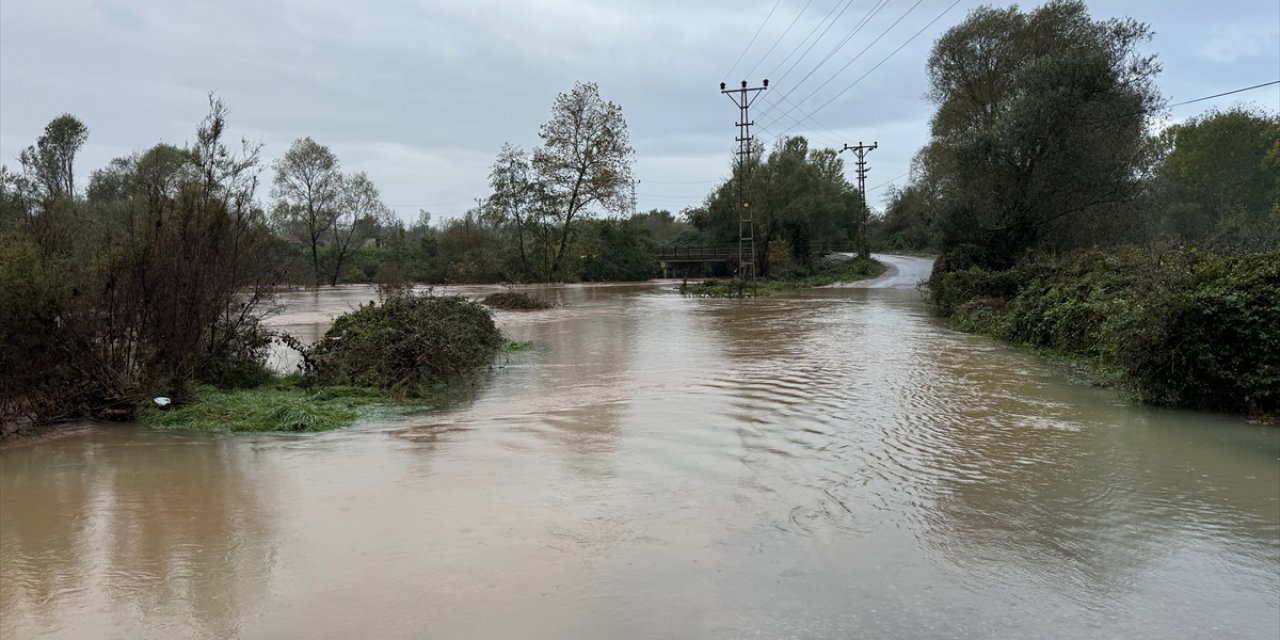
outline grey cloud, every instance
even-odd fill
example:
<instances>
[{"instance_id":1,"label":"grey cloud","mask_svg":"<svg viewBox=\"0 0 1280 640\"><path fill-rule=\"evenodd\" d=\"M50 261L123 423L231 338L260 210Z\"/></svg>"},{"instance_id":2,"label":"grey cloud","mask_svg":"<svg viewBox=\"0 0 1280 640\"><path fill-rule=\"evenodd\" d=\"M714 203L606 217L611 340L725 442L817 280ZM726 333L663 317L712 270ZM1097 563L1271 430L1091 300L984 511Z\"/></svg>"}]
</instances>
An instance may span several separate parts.
<instances>
[{"instance_id":1,"label":"grey cloud","mask_svg":"<svg viewBox=\"0 0 1280 640\"><path fill-rule=\"evenodd\" d=\"M79 165L82 178L111 159L159 141L188 141L205 110L205 93L214 89L230 106L232 132L264 143L267 161L282 153L293 139L306 135L332 147L349 170L365 170L405 218L419 207L454 216L485 194L489 164L504 141L531 148L556 96L578 80L597 81L604 96L622 105L637 154L640 206L676 209L700 200L726 172L734 145L736 110L716 89L719 81L739 82L729 69L774 3L770 0L696 2L673 0L597 2L561 0L453 2L183 1L6 0L0 7L0 160L11 165L49 119L67 110L81 117L92 131ZM792 72L778 79L752 115L765 142L784 130L806 135L819 146L878 139L871 185L906 172L913 152L927 139L925 58L933 40L979 2L965 2L844 95L812 116L822 127L788 118L763 127L790 106L779 94L798 102L883 31L909 4L893 3L804 83L793 87L860 18L868 5L860 3L849 10ZM1216 3L1212 27L1224 40L1204 42L1204 4L1185 0L1175 2L1100 0L1090 4L1095 17L1131 15L1152 25L1157 34L1150 47L1166 65L1160 84L1171 98L1185 99L1280 77L1280 9L1272 3L1230 0ZM768 59L760 60L804 3L784 0L733 74L740 77L756 66L752 83L774 71L837 0L815 0ZM948 5L950 0L929 0L795 112L809 112L863 74ZM1248 98L1280 109L1280 92L1261 92ZM1174 112L1177 119L1213 105L1207 103Z\"/></svg>"}]
</instances>

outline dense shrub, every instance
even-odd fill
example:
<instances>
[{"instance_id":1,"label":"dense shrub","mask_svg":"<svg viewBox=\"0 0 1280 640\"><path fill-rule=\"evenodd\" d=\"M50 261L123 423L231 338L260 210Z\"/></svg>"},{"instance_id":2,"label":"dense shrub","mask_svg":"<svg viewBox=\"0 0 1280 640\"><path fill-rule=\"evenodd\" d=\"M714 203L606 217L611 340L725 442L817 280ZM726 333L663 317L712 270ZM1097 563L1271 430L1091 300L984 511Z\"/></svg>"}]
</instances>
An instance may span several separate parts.
<instances>
[{"instance_id":1,"label":"dense shrub","mask_svg":"<svg viewBox=\"0 0 1280 640\"><path fill-rule=\"evenodd\" d=\"M326 334L307 354L308 373L314 381L324 385L350 385L375 388L410 396L425 395L444 385L466 379L491 363L506 343L488 311L477 303L458 297L436 297L421 295L409 295L390 299L380 305L368 304L338 318Z\"/></svg>"},{"instance_id":2,"label":"dense shrub","mask_svg":"<svg viewBox=\"0 0 1280 640\"><path fill-rule=\"evenodd\" d=\"M1196 252L1124 248L1026 260L1003 272L973 267L934 275L929 298L935 310L964 330L986 333L1021 344L1092 361L1115 373L1138 397L1151 403L1259 414L1280 414L1280 253L1225 258Z\"/></svg>"},{"instance_id":3,"label":"dense shrub","mask_svg":"<svg viewBox=\"0 0 1280 640\"><path fill-rule=\"evenodd\" d=\"M482 300L483 304L493 308L508 310L539 310L554 307L553 303L541 298L536 298L525 293L509 291L489 295Z\"/></svg>"}]
</instances>

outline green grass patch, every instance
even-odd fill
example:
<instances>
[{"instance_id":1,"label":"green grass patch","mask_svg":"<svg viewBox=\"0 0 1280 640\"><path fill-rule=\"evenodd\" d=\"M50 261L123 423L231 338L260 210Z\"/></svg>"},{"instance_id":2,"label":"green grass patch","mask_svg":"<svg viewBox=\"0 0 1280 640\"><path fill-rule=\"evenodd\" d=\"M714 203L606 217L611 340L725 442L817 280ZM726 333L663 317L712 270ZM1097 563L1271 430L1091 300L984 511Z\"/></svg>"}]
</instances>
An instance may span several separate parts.
<instances>
[{"instance_id":1,"label":"green grass patch","mask_svg":"<svg viewBox=\"0 0 1280 640\"><path fill-rule=\"evenodd\" d=\"M530 351L534 348L534 343L531 341L512 341L507 344L505 351L508 353L514 353Z\"/></svg>"},{"instance_id":2,"label":"green grass patch","mask_svg":"<svg viewBox=\"0 0 1280 640\"><path fill-rule=\"evenodd\" d=\"M346 427L388 405L389 401L375 391L347 386L304 387L297 376L290 376L256 388L224 390L208 386L199 387L194 401L170 410L147 409L139 413L140 422L155 429L178 430L252 432L316 432Z\"/></svg>"}]
</instances>

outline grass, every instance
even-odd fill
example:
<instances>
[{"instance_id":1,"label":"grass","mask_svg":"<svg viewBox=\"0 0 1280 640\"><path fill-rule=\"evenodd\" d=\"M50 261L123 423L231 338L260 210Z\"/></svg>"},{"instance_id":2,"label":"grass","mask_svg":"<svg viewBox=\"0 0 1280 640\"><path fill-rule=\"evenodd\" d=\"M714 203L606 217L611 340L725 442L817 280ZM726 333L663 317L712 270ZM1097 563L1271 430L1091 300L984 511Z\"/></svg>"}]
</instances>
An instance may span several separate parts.
<instances>
[{"instance_id":1,"label":"grass","mask_svg":"<svg viewBox=\"0 0 1280 640\"><path fill-rule=\"evenodd\" d=\"M531 341L512 341L507 344L505 351L508 353L514 353L530 351L534 348L534 343Z\"/></svg>"},{"instance_id":2,"label":"grass","mask_svg":"<svg viewBox=\"0 0 1280 640\"><path fill-rule=\"evenodd\" d=\"M373 390L342 386L304 387L299 376L289 376L256 388L223 390L212 387L198 387L196 401L167 411L149 408L139 413L139 421L151 427L162 430L229 431L238 432L315 432L347 427L389 401Z\"/></svg>"},{"instance_id":3,"label":"grass","mask_svg":"<svg viewBox=\"0 0 1280 640\"><path fill-rule=\"evenodd\" d=\"M769 295L791 290L818 287L834 284L838 282L850 282L874 278L884 273L888 268L877 260L855 258L851 259L827 259L822 262L815 273L805 276L757 279L756 289L757 295ZM735 279L729 280L710 279L701 282L681 285L681 294L697 297L739 297L750 292L749 286Z\"/></svg>"}]
</instances>

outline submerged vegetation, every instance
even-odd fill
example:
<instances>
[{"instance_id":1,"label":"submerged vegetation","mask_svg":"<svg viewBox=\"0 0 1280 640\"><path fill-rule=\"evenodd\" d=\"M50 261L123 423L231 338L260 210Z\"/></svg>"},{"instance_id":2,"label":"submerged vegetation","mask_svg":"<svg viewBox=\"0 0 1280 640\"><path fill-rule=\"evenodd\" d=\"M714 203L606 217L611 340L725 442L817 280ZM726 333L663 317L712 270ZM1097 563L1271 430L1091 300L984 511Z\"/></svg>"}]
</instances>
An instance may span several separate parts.
<instances>
[{"instance_id":1,"label":"submerged vegetation","mask_svg":"<svg viewBox=\"0 0 1280 640\"><path fill-rule=\"evenodd\" d=\"M387 398L367 388L344 386L309 387L296 375L254 388L229 390L205 385L196 389L190 403L167 411L148 409L139 415L141 423L159 429L176 429L206 431L260 432L272 431L293 432L308 432L329 430L349 426L375 406L390 402Z\"/></svg>"},{"instance_id":2,"label":"submerged vegetation","mask_svg":"<svg viewBox=\"0 0 1280 640\"><path fill-rule=\"evenodd\" d=\"M413 295L393 298L381 304L368 304L339 317L318 343L304 352L306 378L318 384L374 388L397 396L424 397L432 395L447 385L466 381L491 364L507 343L488 310L477 303L460 297L441 297Z\"/></svg>"},{"instance_id":3,"label":"submerged vegetation","mask_svg":"<svg viewBox=\"0 0 1280 640\"><path fill-rule=\"evenodd\" d=\"M1186 250L1160 251L1130 247L1023 261L1007 271L976 267L935 274L931 287L934 307L962 329L990 334L1030 347L1073 357L1095 367L1107 381L1120 385L1146 402L1257 415L1280 415L1280 267L1280 252L1227 258Z\"/></svg>"},{"instance_id":4,"label":"submerged vegetation","mask_svg":"<svg viewBox=\"0 0 1280 640\"><path fill-rule=\"evenodd\" d=\"M481 301L485 305L496 309L511 310L540 310L552 308L554 304L544 299L535 297L521 292L508 291L488 295Z\"/></svg>"},{"instance_id":5,"label":"submerged vegetation","mask_svg":"<svg viewBox=\"0 0 1280 640\"><path fill-rule=\"evenodd\" d=\"M682 294L695 297L741 297L755 295L765 295L791 290L827 286L844 282L853 282L877 277L885 272L887 267L875 259L857 257L853 258L829 257L818 262L815 272L810 275L793 274L790 278L779 277L759 279L755 282L755 292L751 291L751 283L740 278L726 279L707 279L693 283L683 282L679 289Z\"/></svg>"}]
</instances>

